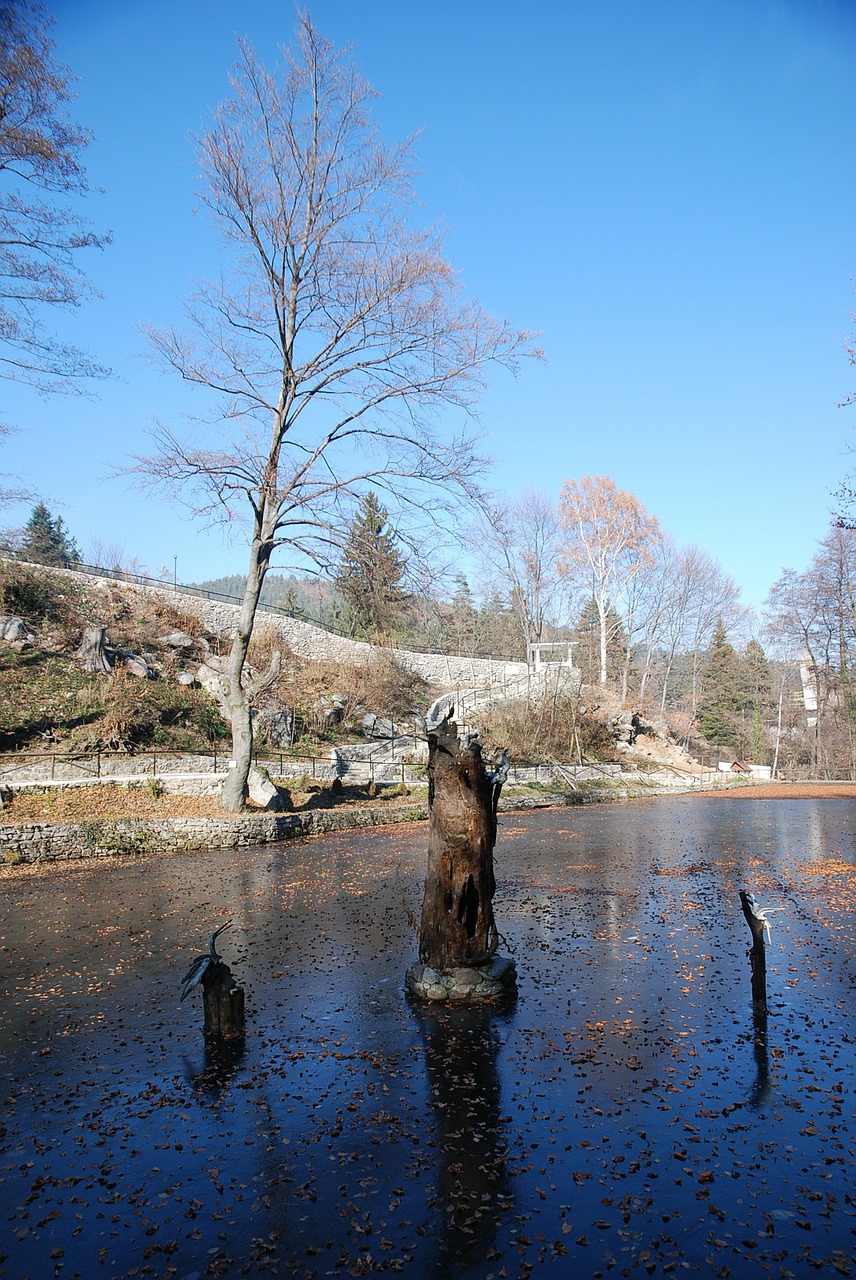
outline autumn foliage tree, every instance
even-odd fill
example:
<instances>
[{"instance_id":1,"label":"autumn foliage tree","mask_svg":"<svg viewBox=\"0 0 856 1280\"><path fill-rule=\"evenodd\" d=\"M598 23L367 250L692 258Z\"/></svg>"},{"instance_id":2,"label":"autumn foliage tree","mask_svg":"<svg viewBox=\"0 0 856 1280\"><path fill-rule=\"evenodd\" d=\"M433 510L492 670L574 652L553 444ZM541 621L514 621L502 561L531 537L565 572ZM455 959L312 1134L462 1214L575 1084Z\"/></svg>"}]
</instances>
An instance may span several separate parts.
<instances>
[{"instance_id":1,"label":"autumn foliage tree","mask_svg":"<svg viewBox=\"0 0 856 1280\"><path fill-rule=\"evenodd\" d=\"M223 792L223 805L234 812L244 804L252 746L250 704L256 687L246 684L246 659L263 582L277 548L287 547L299 563L334 561L353 502L371 486L396 508L396 526L407 508L435 515L471 497L482 464L466 425L445 436L434 428L436 410L469 410L492 363L510 365L530 348L530 338L463 298L437 231L416 229L412 220L411 145L386 146L369 118L373 92L348 59L320 36L307 15L300 15L295 48L283 51L284 65L270 72L242 42L229 96L197 143L202 180L199 198L222 235L224 254L217 277L187 303L187 328L151 331L159 358L206 394L209 412L190 439L168 426L156 429L156 453L137 462L142 477L183 492L199 515L249 524L248 577L225 680L235 763Z\"/></svg>"},{"instance_id":2,"label":"autumn foliage tree","mask_svg":"<svg viewBox=\"0 0 856 1280\"><path fill-rule=\"evenodd\" d=\"M597 614L599 637L598 682L603 685L607 684L611 610L621 612L620 603L626 599L634 581L650 560L653 546L661 536L658 523L633 494L618 489L611 477L601 476L566 481L562 486L559 502L560 519L566 538L560 562L560 571L592 600Z\"/></svg>"}]
</instances>

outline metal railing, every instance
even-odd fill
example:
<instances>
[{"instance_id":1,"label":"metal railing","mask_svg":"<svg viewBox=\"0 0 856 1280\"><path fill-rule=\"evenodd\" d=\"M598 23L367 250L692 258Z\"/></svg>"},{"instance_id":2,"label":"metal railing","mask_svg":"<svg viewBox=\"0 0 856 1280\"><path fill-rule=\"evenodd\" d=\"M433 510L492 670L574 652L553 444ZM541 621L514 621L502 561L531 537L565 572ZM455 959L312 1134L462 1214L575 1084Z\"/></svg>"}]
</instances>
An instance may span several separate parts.
<instances>
[{"instance_id":1,"label":"metal railing","mask_svg":"<svg viewBox=\"0 0 856 1280\"><path fill-rule=\"evenodd\" d=\"M80 562L67 567L44 565L19 559L0 550L0 558L47 571L71 572L110 581L124 582L164 592L172 592L236 606L241 606L243 597L164 578L157 578L120 568L109 569ZM463 661L471 660L526 664L525 657L508 657L482 652L467 654L456 653L441 645L421 645L414 642L396 642L375 646L373 641L361 639L353 634L352 630L337 627L328 620L311 616L302 609L296 612L262 601L256 606L260 612L304 623L338 637L386 649L457 658Z\"/></svg>"}]
</instances>

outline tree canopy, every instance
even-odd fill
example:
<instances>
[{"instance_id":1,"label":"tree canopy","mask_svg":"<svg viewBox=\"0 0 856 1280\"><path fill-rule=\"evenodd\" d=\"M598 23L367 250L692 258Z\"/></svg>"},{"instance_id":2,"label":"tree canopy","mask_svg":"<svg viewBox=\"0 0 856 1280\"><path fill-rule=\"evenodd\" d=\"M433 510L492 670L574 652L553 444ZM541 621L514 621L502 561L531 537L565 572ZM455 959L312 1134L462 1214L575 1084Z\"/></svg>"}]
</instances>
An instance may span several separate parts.
<instances>
[{"instance_id":1,"label":"tree canopy","mask_svg":"<svg viewBox=\"0 0 856 1280\"><path fill-rule=\"evenodd\" d=\"M2 0L0 7L0 375L30 384L42 391L79 390L80 379L101 376L108 372L71 344L58 340L44 324L45 308L75 308L95 292L77 262L81 250L104 247L110 237L93 232L77 212L75 200L91 191L81 157L90 140L90 133L69 118L66 108L74 99L71 71L55 61L50 19L37 0Z\"/></svg>"},{"instance_id":2,"label":"tree canopy","mask_svg":"<svg viewBox=\"0 0 856 1280\"><path fill-rule=\"evenodd\" d=\"M354 630L365 636L388 635L394 630L406 597L401 585L405 569L404 559L397 545L395 535L388 525L387 511L380 503L376 493L369 490L362 500L349 528L336 579L336 586L346 602L350 622Z\"/></svg>"}]
</instances>

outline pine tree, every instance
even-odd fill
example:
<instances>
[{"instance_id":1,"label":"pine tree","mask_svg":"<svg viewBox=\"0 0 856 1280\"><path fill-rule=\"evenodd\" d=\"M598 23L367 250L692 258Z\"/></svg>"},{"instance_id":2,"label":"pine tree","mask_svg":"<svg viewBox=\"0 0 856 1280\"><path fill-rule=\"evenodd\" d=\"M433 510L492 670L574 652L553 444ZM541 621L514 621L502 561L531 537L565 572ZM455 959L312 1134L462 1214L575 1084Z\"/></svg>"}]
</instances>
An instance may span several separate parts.
<instances>
[{"instance_id":1,"label":"pine tree","mask_svg":"<svg viewBox=\"0 0 856 1280\"><path fill-rule=\"evenodd\" d=\"M24 529L19 551L19 558L32 562L58 567L68 568L80 563L81 557L74 538L70 536L61 517L52 517L49 510L42 501L33 508L28 522Z\"/></svg>"},{"instance_id":2,"label":"pine tree","mask_svg":"<svg viewBox=\"0 0 856 1280\"><path fill-rule=\"evenodd\" d=\"M746 707L764 707L771 702L771 684L769 664L762 646L757 640L751 639L747 645L742 663L742 679L744 703Z\"/></svg>"},{"instance_id":3,"label":"pine tree","mask_svg":"<svg viewBox=\"0 0 856 1280\"><path fill-rule=\"evenodd\" d=\"M365 636L387 635L393 632L407 597L401 588L405 565L404 560L397 547L395 536L387 523L387 513L374 492L370 490L363 498L348 532L335 584L344 599L352 630Z\"/></svg>"},{"instance_id":4,"label":"pine tree","mask_svg":"<svg viewBox=\"0 0 856 1280\"><path fill-rule=\"evenodd\" d=\"M741 663L733 647L728 641L723 621L719 618L702 673L702 685L697 726L709 744L719 746L735 744L740 736L736 718L742 704L741 687Z\"/></svg>"}]
</instances>

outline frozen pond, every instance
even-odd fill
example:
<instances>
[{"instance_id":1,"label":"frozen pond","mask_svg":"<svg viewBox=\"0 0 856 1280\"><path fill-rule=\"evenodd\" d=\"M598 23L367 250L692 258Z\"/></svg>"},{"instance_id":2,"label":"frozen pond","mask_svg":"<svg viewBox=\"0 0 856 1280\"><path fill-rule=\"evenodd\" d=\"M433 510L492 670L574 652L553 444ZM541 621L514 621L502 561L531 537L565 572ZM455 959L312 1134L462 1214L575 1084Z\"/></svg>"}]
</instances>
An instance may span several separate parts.
<instances>
[{"instance_id":1,"label":"frozen pond","mask_svg":"<svg viewBox=\"0 0 856 1280\"><path fill-rule=\"evenodd\" d=\"M313 839L260 850L2 873L0 1056L4 1078L0 1158L0 1274L16 1277L239 1276L346 1276L401 1270L414 1277L657 1275L690 1271L712 1276L849 1274L856 1255L854 1195L856 1043L854 884L856 804L847 800L741 800L718 795L503 816L497 848L497 922L520 973L517 1001L476 1011L415 1006L403 995L403 974L414 955L428 832L425 825ZM236 922L219 946L247 995L247 1042L219 1059L205 1058L199 990L178 1007L180 979L212 929L227 918ZM753 1019L747 953L750 937L737 897L741 887L788 911L776 917L768 957L769 1017Z\"/></svg>"}]
</instances>

